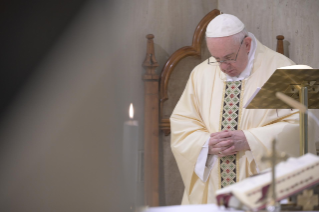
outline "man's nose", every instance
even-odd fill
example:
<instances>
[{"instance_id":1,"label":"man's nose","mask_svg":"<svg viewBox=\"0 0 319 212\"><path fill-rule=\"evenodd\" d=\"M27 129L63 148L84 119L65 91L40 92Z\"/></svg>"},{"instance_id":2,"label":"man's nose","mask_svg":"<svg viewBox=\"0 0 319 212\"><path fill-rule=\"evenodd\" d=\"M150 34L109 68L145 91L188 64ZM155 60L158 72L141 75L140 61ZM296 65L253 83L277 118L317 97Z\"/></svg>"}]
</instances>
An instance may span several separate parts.
<instances>
[{"instance_id":1,"label":"man's nose","mask_svg":"<svg viewBox=\"0 0 319 212\"><path fill-rule=\"evenodd\" d=\"M222 63L220 63L220 67L222 70L225 69L229 68L230 64L226 62L227 63L224 62Z\"/></svg>"}]
</instances>

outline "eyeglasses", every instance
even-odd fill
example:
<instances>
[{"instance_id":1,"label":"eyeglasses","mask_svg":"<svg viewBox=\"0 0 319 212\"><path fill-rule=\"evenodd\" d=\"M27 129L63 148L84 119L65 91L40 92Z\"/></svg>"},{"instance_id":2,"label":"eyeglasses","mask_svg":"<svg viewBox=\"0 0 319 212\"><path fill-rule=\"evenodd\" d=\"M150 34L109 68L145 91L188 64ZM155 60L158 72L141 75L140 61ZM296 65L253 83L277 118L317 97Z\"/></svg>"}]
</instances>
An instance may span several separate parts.
<instances>
[{"instance_id":1,"label":"eyeglasses","mask_svg":"<svg viewBox=\"0 0 319 212\"><path fill-rule=\"evenodd\" d=\"M246 35L242 40L240 44L240 46L237 52L235 59L231 59L225 60L220 61L210 62L210 58L208 58L208 64L213 65L221 65L223 63L232 63L236 62L239 51L243 42L246 37L249 37Z\"/></svg>"}]
</instances>

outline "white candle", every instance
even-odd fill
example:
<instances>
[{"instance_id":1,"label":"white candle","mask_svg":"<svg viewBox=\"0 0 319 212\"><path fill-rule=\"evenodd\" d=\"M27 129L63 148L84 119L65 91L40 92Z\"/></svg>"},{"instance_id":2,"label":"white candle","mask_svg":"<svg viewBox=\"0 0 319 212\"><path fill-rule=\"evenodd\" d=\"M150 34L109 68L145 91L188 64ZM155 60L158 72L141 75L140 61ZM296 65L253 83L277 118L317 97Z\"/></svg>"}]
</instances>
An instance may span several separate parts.
<instances>
[{"instance_id":1,"label":"white candle","mask_svg":"<svg viewBox=\"0 0 319 212\"><path fill-rule=\"evenodd\" d=\"M134 208L137 206L138 196L138 151L139 137L138 133L139 129L138 121L134 119L134 109L132 103L129 108L129 113L130 119L124 123L123 136L123 163L125 184L127 192L130 205Z\"/></svg>"}]
</instances>

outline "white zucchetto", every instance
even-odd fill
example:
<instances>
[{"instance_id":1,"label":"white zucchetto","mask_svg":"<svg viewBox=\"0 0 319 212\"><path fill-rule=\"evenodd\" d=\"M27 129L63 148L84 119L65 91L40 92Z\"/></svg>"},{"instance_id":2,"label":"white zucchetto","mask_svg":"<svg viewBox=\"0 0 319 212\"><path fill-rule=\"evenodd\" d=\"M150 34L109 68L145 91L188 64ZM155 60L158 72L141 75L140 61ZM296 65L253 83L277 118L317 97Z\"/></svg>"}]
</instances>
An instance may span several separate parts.
<instances>
[{"instance_id":1,"label":"white zucchetto","mask_svg":"<svg viewBox=\"0 0 319 212\"><path fill-rule=\"evenodd\" d=\"M225 37L233 35L238 33L242 31L245 27L245 25L235 16L228 14L221 14L214 18L208 25L206 31L206 37Z\"/></svg>"}]
</instances>

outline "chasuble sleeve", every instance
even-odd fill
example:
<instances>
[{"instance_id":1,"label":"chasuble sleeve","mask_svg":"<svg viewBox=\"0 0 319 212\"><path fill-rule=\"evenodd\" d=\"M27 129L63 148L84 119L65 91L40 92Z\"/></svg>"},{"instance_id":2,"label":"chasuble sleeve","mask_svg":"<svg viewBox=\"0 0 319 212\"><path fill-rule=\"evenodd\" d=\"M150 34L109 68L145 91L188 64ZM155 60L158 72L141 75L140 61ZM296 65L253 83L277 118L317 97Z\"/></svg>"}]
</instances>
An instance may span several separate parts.
<instances>
[{"instance_id":1,"label":"chasuble sleeve","mask_svg":"<svg viewBox=\"0 0 319 212\"><path fill-rule=\"evenodd\" d=\"M178 167L182 177L183 182L185 186L186 192L190 193L192 189L191 185L195 183L194 181L200 180L196 174L195 175L194 169L200 152L202 148L205 144L210 135L203 122L201 116L199 109L199 102L196 96L195 87L194 72L192 72L183 93L172 114L170 118L171 126L171 145L172 151L177 162Z\"/></svg>"},{"instance_id":2,"label":"chasuble sleeve","mask_svg":"<svg viewBox=\"0 0 319 212\"><path fill-rule=\"evenodd\" d=\"M244 133L251 150L246 155L248 161L251 167L255 163L256 167L260 172L267 168L267 164L261 162L261 157L271 151L272 141L275 137L277 140L276 150L283 151L294 157L299 156L299 114L297 110L283 109L266 109L248 110L244 109L251 115L252 119L250 120L251 124L246 126L242 129ZM269 79L276 69L283 67L294 65L295 63L288 58L266 47L259 43L260 51L263 53L258 53L254 66L258 74L259 78L256 78L254 82L250 82L254 88L258 87L262 87L265 82Z\"/></svg>"},{"instance_id":3,"label":"chasuble sleeve","mask_svg":"<svg viewBox=\"0 0 319 212\"><path fill-rule=\"evenodd\" d=\"M216 155L208 154L209 152L209 147L208 142L209 144L209 139L207 139L199 154L195 167L195 172L200 179L204 182L206 182L214 165L218 158L218 156Z\"/></svg>"},{"instance_id":4,"label":"chasuble sleeve","mask_svg":"<svg viewBox=\"0 0 319 212\"><path fill-rule=\"evenodd\" d=\"M261 161L261 157L267 153L271 152L272 145L272 141L275 137L277 141L276 147L277 151L282 152L286 152L289 156L299 157L299 112L294 111L287 117L272 123L265 126L253 128L247 130L243 130L251 150L251 152L259 170L261 171L267 168L269 166Z\"/></svg>"}]
</instances>

